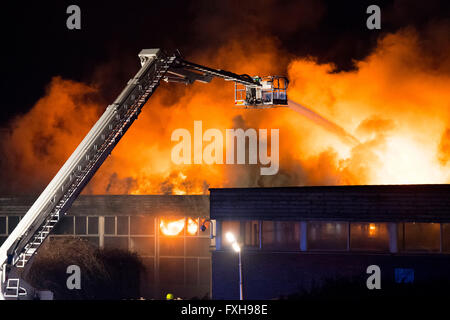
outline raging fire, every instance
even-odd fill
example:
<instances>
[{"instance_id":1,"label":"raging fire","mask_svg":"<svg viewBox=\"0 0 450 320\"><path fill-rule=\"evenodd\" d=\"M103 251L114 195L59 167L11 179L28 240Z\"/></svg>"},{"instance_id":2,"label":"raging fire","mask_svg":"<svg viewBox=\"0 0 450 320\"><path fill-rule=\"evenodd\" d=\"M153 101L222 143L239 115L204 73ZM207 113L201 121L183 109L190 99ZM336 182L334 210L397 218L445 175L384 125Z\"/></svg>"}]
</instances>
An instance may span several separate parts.
<instances>
[{"instance_id":1,"label":"raging fire","mask_svg":"<svg viewBox=\"0 0 450 320\"><path fill-rule=\"evenodd\" d=\"M287 68L290 81L288 97L318 114L320 118L286 108L246 111L233 109L233 85L216 79L210 84L196 84L184 90L173 89L176 84L162 85L144 108L139 120L134 124L84 191L93 194L208 194L208 187L254 187L300 185L398 184L423 183L450 183L450 91L449 60L436 61L424 54L414 30L408 29L384 37L373 52L363 60L356 62L356 70L335 72L332 64L320 64L310 58L298 58L283 62ZM49 85L46 96L40 99L30 112L16 119L11 125L11 134L3 140L3 179L9 181L8 192L39 192L57 171L96 120L103 109L101 105L93 102L89 97L96 92L95 85L87 85L55 77ZM171 133L178 128L184 128L200 119L206 128L255 128L280 129L280 170L274 177L258 175L258 168L250 165L210 165L206 164L176 165L171 162ZM248 74L285 74L279 60L286 55L270 38L255 43L250 50L237 41L231 41L214 55L215 59L189 58L203 64ZM184 219L170 222L161 222L161 231L177 235L185 226Z\"/></svg>"},{"instance_id":2,"label":"raging fire","mask_svg":"<svg viewBox=\"0 0 450 320\"><path fill-rule=\"evenodd\" d=\"M187 225L185 218L179 219L160 218L160 229L163 234L169 236L175 236L179 235L184 230L186 223L186 230L188 235L196 235L198 230L198 219L187 218Z\"/></svg>"},{"instance_id":3,"label":"raging fire","mask_svg":"<svg viewBox=\"0 0 450 320\"><path fill-rule=\"evenodd\" d=\"M161 232L165 235L171 236L175 236L180 234L184 228L185 224L185 220L184 218L176 220L168 221L165 219L161 218L160 221L160 228Z\"/></svg>"},{"instance_id":4,"label":"raging fire","mask_svg":"<svg viewBox=\"0 0 450 320\"><path fill-rule=\"evenodd\" d=\"M193 235L195 235L197 233L198 229L198 221L191 218L188 218L187 230L188 234Z\"/></svg>"}]
</instances>

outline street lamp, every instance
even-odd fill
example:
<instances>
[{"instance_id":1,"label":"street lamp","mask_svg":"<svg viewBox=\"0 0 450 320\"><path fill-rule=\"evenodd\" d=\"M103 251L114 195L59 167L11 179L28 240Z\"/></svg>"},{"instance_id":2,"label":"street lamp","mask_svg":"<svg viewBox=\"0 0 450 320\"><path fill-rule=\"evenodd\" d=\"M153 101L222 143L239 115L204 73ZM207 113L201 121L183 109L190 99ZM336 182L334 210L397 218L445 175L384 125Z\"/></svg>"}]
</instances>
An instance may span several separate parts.
<instances>
[{"instance_id":1,"label":"street lamp","mask_svg":"<svg viewBox=\"0 0 450 320\"><path fill-rule=\"evenodd\" d=\"M229 232L227 232L225 236L226 236L227 241L231 243L233 250L238 253L239 259L239 278L240 296L240 300L243 300L243 282L242 269L241 252L241 248L236 239L233 233Z\"/></svg>"}]
</instances>

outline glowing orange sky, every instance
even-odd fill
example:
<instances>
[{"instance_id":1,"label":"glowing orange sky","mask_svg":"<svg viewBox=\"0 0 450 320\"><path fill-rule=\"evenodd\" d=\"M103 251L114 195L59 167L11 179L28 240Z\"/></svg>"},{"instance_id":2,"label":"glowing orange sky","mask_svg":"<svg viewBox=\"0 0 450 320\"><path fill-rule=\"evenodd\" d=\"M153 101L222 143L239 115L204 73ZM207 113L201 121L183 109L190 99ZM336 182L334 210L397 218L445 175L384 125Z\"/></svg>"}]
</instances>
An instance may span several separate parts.
<instances>
[{"instance_id":1,"label":"glowing orange sky","mask_svg":"<svg viewBox=\"0 0 450 320\"><path fill-rule=\"evenodd\" d=\"M233 84L216 78L211 84L195 84L183 91L174 93L173 84L162 85L145 106L140 116L84 191L99 194L146 194L161 193L192 194L207 193L208 187L236 187L304 185L450 183L450 103L449 99L450 79L447 73L440 71L440 66L431 65L420 49L414 30L406 29L394 34L388 35L380 41L375 51L362 61L356 61L356 71L332 73L333 65L319 64L312 58L293 58L288 62L289 98L313 110L333 122L358 139L361 143L353 146L345 143L336 135L288 108L249 111L233 109ZM5 160L13 172L21 172L11 183L11 190L38 190L46 185L81 140L106 106L100 106L89 99L89 95L96 92L95 85L88 85L55 77L49 85L46 95L38 101L30 112L16 119L12 124L12 133L4 143L9 151ZM173 165L170 154L174 144L170 139L172 131L178 128L192 129L194 120L202 120L204 128L249 128L280 129L280 172L274 176L261 176L257 165ZM264 39L255 44L253 51L244 50L237 41L228 42L212 59L203 57L188 57L192 61L238 73L265 75L282 73L278 57L285 56L275 40Z\"/></svg>"}]
</instances>

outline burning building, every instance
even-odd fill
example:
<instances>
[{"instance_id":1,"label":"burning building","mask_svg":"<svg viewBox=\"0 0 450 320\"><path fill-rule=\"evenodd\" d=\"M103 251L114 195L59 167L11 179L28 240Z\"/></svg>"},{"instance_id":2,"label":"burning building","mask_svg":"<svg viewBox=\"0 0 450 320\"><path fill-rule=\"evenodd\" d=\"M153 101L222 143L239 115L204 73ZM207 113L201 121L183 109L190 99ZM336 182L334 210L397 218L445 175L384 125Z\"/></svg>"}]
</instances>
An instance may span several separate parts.
<instances>
[{"instance_id":1,"label":"burning building","mask_svg":"<svg viewBox=\"0 0 450 320\"><path fill-rule=\"evenodd\" d=\"M183 298L208 297L215 299L237 299L239 293L237 256L225 239L225 234L232 231L242 248L244 295L245 299L269 299L309 290L331 279L354 280L364 286L367 277L366 268L370 265L377 265L381 268L382 287L399 282L430 283L436 280L449 282L448 270L450 266L450 185L380 185L376 186L346 186L210 189L210 196L194 195L102 195L80 196L51 237L77 237L87 240L97 247L129 250L138 253L145 265L145 271L141 278L141 294L147 298L163 298L168 291ZM32 197L4 197L0 198L0 242L10 233L33 201ZM211 228L215 237L210 239ZM200 230L202 225L208 228L204 231ZM207 223L210 217L214 223Z\"/></svg>"},{"instance_id":2,"label":"burning building","mask_svg":"<svg viewBox=\"0 0 450 320\"><path fill-rule=\"evenodd\" d=\"M432 19L426 25L383 28L363 54L353 54L362 43L335 32L342 25L339 21L327 36L312 31L324 17L325 6L308 1L280 5L270 2L255 9L253 5L243 7L241 2L218 12L235 12L239 18L232 25L228 15L221 19L207 10L196 23L182 23L183 28L195 27L190 33L208 36L197 42L183 36L192 48L190 58L200 63L248 74L286 74L290 82L288 94L293 101L288 107L260 112L231 109L233 101L231 84L212 81L210 85L195 84L188 90L161 85L134 125L84 190L85 196L77 202L56 236L80 235L100 247L116 247L139 251L147 261L152 287L148 296L160 296L163 289L179 289L191 282L207 287L204 276L186 277L187 270L206 269L206 256L186 255L193 241L202 241L201 248L205 248L207 240L194 234L201 217L190 211L185 215L181 204L179 214L151 209L129 213L132 206L145 207L141 199L164 199L156 196L134 197L130 195L207 195L210 188L404 184L450 184L449 59L448 18ZM129 64L122 57L128 49L122 47L111 61L104 64L104 56L85 65L69 63L66 56L60 55L64 65L77 70L89 69L90 78L74 77L42 64L42 57L57 58L52 54L36 55L43 69L54 70L48 75L45 94L28 111L15 114L0 132L0 177L5 183L0 186L0 194L31 194L41 191L96 121L123 80L127 80L135 63ZM439 223L440 251L446 251L447 221L439 215L426 222L420 214L408 216L409 204L402 196L397 200L405 205L398 211L405 213L394 222L376 213L370 218L358 215L363 203L354 206L345 201L352 209L340 207L349 216L326 216L320 209L315 218L297 212L278 221L278 216L260 216L245 206L241 198L233 199L232 204L247 212L233 222L233 214L218 216L219 226L226 227L229 220L235 231L248 228L255 231L248 236L255 246L259 245L258 258L268 253L267 234L278 228L287 229L289 248L297 248L290 257L313 257L314 243L307 235L347 232L347 237L331 238L351 257L356 257L352 234L368 233L372 240L382 233L385 237L376 252L386 258L389 251L396 262L404 258L394 233L407 235L412 223L428 230L425 234L435 234ZM279 169L276 175L260 175L260 167L251 165L182 164L171 161L171 133L201 120L206 128L216 130L259 128L279 130ZM4 197L5 204L0 223L0 238L7 235L32 202L23 205L21 198ZM316 190L343 190L341 194L352 194L353 190L361 190L363 197L378 193L384 187L326 188ZM396 3L389 19L408 16L409 5ZM130 43L130 35L137 27L131 24L130 32L123 32L122 42L114 32L113 43ZM341 49L349 53L350 65L344 68L337 62ZM216 199L228 191L212 190L212 217L217 215ZM219 241L212 265L221 268L216 262L227 255ZM272 211L286 211L290 202L282 203L274 196ZM281 189L243 190L243 195L256 192L284 195ZM213 296L229 296L228 290L213 283ZM309 33L322 54L310 50L312 43L303 41ZM90 42L84 40L86 54L95 52ZM292 189L301 198L312 189ZM59 47L50 52L80 52ZM25 55L18 60L20 65L33 60ZM169 39L166 24L165 30L154 33ZM441 212L433 201L428 204L433 212ZM98 199L85 206L77 206L87 199ZM426 255L427 259L443 256L440 252ZM327 194L323 203L332 203L333 195ZM108 37L94 36L96 45ZM147 224L151 227L140 231L133 228ZM385 203L375 201L374 207L385 208ZM321 218L325 224L315 225L313 220ZM399 194L411 187L406 186L393 193ZM12 74L23 77L13 66ZM164 275L159 270L172 270ZM316 204L314 200L301 206ZM332 39L336 46L327 46ZM434 235L433 248L438 244ZM140 216L150 216L149 222ZM445 10L428 9L437 13ZM254 209L261 205L255 201ZM107 203L115 203L116 209Z\"/></svg>"},{"instance_id":3,"label":"burning building","mask_svg":"<svg viewBox=\"0 0 450 320\"><path fill-rule=\"evenodd\" d=\"M195 195L191 196L154 195L142 196L80 196L58 226L50 239L50 247L52 238L69 237L76 237L87 241L99 248L130 250L137 253L146 267L141 276L141 295L146 298L163 298L169 291L182 298L201 298L210 296L210 238L209 223L204 224L209 229L204 232L200 231L200 226L209 216L209 201L208 196ZM1 197L0 202L0 241L2 244L34 201L34 197Z\"/></svg>"}]
</instances>

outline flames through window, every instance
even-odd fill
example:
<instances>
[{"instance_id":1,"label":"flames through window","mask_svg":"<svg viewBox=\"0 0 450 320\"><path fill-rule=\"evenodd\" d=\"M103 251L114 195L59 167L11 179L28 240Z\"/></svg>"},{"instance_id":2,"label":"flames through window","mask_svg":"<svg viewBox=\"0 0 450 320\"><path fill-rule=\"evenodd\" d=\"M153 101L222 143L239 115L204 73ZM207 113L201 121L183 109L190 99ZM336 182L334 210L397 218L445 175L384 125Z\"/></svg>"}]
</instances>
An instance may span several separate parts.
<instances>
[{"instance_id":1,"label":"flames through window","mask_svg":"<svg viewBox=\"0 0 450 320\"><path fill-rule=\"evenodd\" d=\"M198 229L198 218L160 218L160 230L162 234L169 236L173 236L182 235L183 230L186 228L187 235L197 235Z\"/></svg>"}]
</instances>

